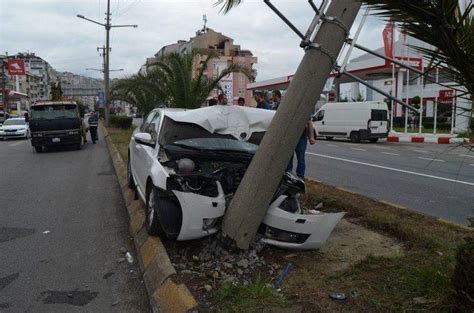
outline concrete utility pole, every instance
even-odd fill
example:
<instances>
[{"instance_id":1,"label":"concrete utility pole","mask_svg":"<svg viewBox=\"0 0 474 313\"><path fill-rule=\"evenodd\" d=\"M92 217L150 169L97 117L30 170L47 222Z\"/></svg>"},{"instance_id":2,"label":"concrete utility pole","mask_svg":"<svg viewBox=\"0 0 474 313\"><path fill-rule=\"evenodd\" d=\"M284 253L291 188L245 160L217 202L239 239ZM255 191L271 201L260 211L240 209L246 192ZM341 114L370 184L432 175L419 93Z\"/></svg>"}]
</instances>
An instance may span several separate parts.
<instances>
[{"instance_id":1,"label":"concrete utility pole","mask_svg":"<svg viewBox=\"0 0 474 313\"><path fill-rule=\"evenodd\" d=\"M112 25L111 22L110 4L110 0L107 0L107 3L106 22L105 24L89 19L83 16L78 14L77 17L94 23L105 27L106 33L106 41L104 55L105 53L104 64L104 85L105 107L105 123L107 127L109 123L109 102L110 98L109 91L109 66L110 44L110 29L113 27L130 27L137 28L139 25Z\"/></svg>"},{"instance_id":2,"label":"concrete utility pole","mask_svg":"<svg viewBox=\"0 0 474 313\"><path fill-rule=\"evenodd\" d=\"M313 42L322 48L308 48L300 64L276 114L259 147L226 213L223 223L223 234L226 239L230 238L238 248L247 249L257 233L258 228L268 209L269 205L301 135L327 80L345 40L347 35L345 29L350 29L361 6L361 1L346 0L332 1L326 13L326 20L322 25Z\"/></svg>"}]
</instances>

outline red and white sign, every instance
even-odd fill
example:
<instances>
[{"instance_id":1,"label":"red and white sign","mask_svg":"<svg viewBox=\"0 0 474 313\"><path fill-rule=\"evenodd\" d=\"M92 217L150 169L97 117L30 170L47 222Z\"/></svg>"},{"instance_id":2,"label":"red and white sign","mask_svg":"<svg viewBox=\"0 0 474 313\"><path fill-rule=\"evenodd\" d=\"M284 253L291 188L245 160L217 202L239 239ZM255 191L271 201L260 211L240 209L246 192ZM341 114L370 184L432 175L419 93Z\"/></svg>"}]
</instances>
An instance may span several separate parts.
<instances>
[{"instance_id":1,"label":"red and white sign","mask_svg":"<svg viewBox=\"0 0 474 313\"><path fill-rule=\"evenodd\" d=\"M451 89L441 89L443 90L439 90L439 95L438 97L440 101L444 100L448 100L453 98L455 95L455 91Z\"/></svg>"},{"instance_id":2,"label":"red and white sign","mask_svg":"<svg viewBox=\"0 0 474 313\"><path fill-rule=\"evenodd\" d=\"M415 58L409 57L411 58L403 57L397 57L396 55L395 59L400 61L406 65L419 70L422 70L423 65L423 61L422 58Z\"/></svg>"},{"instance_id":3,"label":"red and white sign","mask_svg":"<svg viewBox=\"0 0 474 313\"><path fill-rule=\"evenodd\" d=\"M385 54L386 57L393 58L393 42L394 26L392 21L389 21L385 27L382 33L383 37ZM388 64L391 62L387 61L385 62Z\"/></svg>"},{"instance_id":4,"label":"red and white sign","mask_svg":"<svg viewBox=\"0 0 474 313\"><path fill-rule=\"evenodd\" d=\"M11 75L25 75L25 65L23 60L17 59L12 59L8 60L8 74Z\"/></svg>"}]
</instances>

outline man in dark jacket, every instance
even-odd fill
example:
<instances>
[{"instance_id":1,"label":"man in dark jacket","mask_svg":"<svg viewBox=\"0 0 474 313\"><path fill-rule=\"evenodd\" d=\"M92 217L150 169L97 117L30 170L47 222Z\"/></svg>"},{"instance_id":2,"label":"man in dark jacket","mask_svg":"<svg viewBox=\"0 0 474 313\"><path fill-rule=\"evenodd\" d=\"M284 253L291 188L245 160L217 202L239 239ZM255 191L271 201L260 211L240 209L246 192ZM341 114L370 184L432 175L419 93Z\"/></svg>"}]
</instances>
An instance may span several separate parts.
<instances>
[{"instance_id":1,"label":"man in dark jacket","mask_svg":"<svg viewBox=\"0 0 474 313\"><path fill-rule=\"evenodd\" d=\"M97 114L93 111L88 119L89 129L91 135L91 139L93 143L94 145L98 139L97 131L98 125L98 118Z\"/></svg>"}]
</instances>

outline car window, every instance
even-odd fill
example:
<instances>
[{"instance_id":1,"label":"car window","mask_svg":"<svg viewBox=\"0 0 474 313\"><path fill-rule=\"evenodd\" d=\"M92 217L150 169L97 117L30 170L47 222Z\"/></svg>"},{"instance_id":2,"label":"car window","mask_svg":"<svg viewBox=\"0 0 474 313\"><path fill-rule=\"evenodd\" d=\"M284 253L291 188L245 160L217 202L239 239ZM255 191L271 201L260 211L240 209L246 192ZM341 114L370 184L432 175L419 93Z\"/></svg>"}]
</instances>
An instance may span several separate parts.
<instances>
[{"instance_id":1,"label":"car window","mask_svg":"<svg viewBox=\"0 0 474 313\"><path fill-rule=\"evenodd\" d=\"M152 137L156 142L157 138L157 131L159 128L160 120L161 116L159 112L157 112L152 119L149 126L147 130L147 132L151 134Z\"/></svg>"},{"instance_id":2,"label":"car window","mask_svg":"<svg viewBox=\"0 0 474 313\"><path fill-rule=\"evenodd\" d=\"M143 132L147 132L147 128L148 128L155 115L157 115L157 112L150 112L145 118L141 126L140 127L140 131Z\"/></svg>"},{"instance_id":3,"label":"car window","mask_svg":"<svg viewBox=\"0 0 474 313\"><path fill-rule=\"evenodd\" d=\"M376 121L386 121L388 120L387 111L385 110L377 110L373 109L375 110L371 110L371 120Z\"/></svg>"},{"instance_id":4,"label":"car window","mask_svg":"<svg viewBox=\"0 0 474 313\"><path fill-rule=\"evenodd\" d=\"M315 117L315 121L319 121L323 120L325 111L323 110L320 111L319 110Z\"/></svg>"}]
</instances>

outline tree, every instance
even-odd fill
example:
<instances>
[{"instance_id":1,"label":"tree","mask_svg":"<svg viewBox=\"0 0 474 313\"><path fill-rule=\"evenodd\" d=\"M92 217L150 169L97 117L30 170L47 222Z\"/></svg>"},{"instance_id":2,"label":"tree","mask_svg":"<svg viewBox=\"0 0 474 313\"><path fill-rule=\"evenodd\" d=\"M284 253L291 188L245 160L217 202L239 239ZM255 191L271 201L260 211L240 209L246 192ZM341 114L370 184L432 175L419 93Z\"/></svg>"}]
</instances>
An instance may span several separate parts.
<instances>
[{"instance_id":1,"label":"tree","mask_svg":"<svg viewBox=\"0 0 474 313\"><path fill-rule=\"evenodd\" d=\"M271 200L276 190L296 145L313 110L315 101L319 98L328 77L335 64L332 56L338 55L346 38L346 32L341 25L350 28L361 6L359 1L343 0L339 1L332 1L325 15L336 18L338 23L324 22L313 41L325 49L306 48L305 54L281 103L269 127L226 212L223 223L223 235L241 249L247 249L255 236L259 226L266 213ZM240 2L239 0L226 0L222 10L227 11Z\"/></svg>"},{"instance_id":2,"label":"tree","mask_svg":"<svg viewBox=\"0 0 474 313\"><path fill-rule=\"evenodd\" d=\"M140 108L145 112L149 111L155 106L159 104L166 104L171 107L191 109L201 107L214 89L221 89L220 81L231 73L237 72L241 72L251 79L253 71L240 64L232 64L218 74L217 77L207 77L208 63L217 57L216 53L210 53L205 59L200 62L200 66L193 72L193 63L199 61L201 57L195 49L193 52L184 54L172 53L164 56L149 65L144 74L137 74L118 82L113 88L113 98L123 100L133 104Z\"/></svg>"},{"instance_id":3,"label":"tree","mask_svg":"<svg viewBox=\"0 0 474 313\"><path fill-rule=\"evenodd\" d=\"M474 5L472 1L467 4L463 13L461 13L458 0L414 0L410 1L402 0L364 0L377 12L376 14L384 18L390 19L411 36L435 47L429 48L413 46L411 48L417 51L430 61L431 67L439 67L457 86L466 88L471 100L471 106L469 110L469 130L472 126L474 95L474 53L474 16L473 11ZM429 67L426 72L430 71Z\"/></svg>"}]
</instances>

